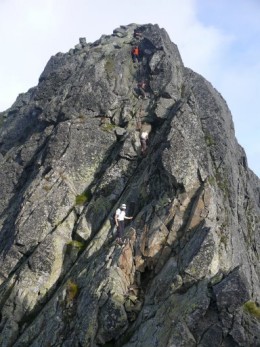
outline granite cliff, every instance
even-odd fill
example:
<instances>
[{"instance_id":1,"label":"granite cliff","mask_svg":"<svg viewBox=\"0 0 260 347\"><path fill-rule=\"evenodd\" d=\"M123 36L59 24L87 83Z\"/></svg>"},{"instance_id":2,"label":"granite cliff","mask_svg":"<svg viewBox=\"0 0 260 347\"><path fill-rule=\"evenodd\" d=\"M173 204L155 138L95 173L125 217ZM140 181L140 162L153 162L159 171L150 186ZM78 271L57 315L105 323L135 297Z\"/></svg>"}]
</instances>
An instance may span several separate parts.
<instances>
[{"instance_id":1,"label":"granite cliff","mask_svg":"<svg viewBox=\"0 0 260 347\"><path fill-rule=\"evenodd\" d=\"M0 114L1 123L0 146L1 183L0 218L0 347L98 346L137 347L203 347L260 346L260 261L260 180L247 166L246 154L236 140L231 114L225 101L209 82L183 65L177 46L171 42L165 30L151 24L141 25L132 24L115 29L112 35L105 35L92 44L83 39L70 52L57 54L50 59L41 75L37 86L20 95L10 109ZM126 225L123 246L115 242L113 215L122 202L127 205L127 215L134 217ZM141 129L149 131L149 143L146 155L142 155L139 136ZM133 63L130 50L137 44L142 54L139 62ZM146 98L139 97L137 82L146 81ZM134 37L136 30L141 36Z\"/></svg>"}]
</instances>

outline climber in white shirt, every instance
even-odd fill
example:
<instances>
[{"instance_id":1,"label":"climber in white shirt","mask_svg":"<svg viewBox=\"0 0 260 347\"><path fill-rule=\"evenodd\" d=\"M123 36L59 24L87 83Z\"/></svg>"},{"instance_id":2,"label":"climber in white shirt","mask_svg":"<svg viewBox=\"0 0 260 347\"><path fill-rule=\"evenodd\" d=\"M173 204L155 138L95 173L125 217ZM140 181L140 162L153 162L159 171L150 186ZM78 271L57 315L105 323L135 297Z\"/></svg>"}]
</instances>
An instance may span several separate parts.
<instances>
[{"instance_id":1,"label":"climber in white shirt","mask_svg":"<svg viewBox=\"0 0 260 347\"><path fill-rule=\"evenodd\" d=\"M117 236L118 236L117 240L120 242L122 242L122 238L124 231L124 219L131 219L134 217L127 217L126 214L126 205L124 204L122 204L121 207L116 210L115 217L115 221L117 228Z\"/></svg>"}]
</instances>

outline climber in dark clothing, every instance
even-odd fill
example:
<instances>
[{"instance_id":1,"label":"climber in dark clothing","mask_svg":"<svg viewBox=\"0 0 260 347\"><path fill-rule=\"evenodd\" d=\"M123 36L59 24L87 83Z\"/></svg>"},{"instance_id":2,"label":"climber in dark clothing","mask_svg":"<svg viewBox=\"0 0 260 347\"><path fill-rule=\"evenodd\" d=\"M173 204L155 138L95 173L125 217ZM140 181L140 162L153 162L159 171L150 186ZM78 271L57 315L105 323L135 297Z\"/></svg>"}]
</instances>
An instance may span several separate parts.
<instances>
[{"instance_id":1,"label":"climber in dark clothing","mask_svg":"<svg viewBox=\"0 0 260 347\"><path fill-rule=\"evenodd\" d=\"M138 39L138 40L143 38L143 37L142 33L138 32L139 31L134 31L134 38Z\"/></svg>"},{"instance_id":2,"label":"climber in dark clothing","mask_svg":"<svg viewBox=\"0 0 260 347\"><path fill-rule=\"evenodd\" d=\"M139 98L143 97L143 99L146 99L147 97L146 93L147 85L145 82L146 81L140 81L137 86L138 88L138 90Z\"/></svg>"}]
</instances>

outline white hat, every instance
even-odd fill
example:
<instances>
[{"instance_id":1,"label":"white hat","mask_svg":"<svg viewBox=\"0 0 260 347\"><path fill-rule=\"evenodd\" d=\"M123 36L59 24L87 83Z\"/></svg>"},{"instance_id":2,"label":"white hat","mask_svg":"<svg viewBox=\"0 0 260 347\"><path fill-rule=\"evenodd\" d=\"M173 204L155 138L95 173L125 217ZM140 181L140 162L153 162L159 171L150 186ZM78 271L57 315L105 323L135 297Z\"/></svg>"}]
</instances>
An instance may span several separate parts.
<instances>
[{"instance_id":1,"label":"white hat","mask_svg":"<svg viewBox=\"0 0 260 347\"><path fill-rule=\"evenodd\" d=\"M126 205L124 203L123 205L122 203L121 208L126 209Z\"/></svg>"}]
</instances>

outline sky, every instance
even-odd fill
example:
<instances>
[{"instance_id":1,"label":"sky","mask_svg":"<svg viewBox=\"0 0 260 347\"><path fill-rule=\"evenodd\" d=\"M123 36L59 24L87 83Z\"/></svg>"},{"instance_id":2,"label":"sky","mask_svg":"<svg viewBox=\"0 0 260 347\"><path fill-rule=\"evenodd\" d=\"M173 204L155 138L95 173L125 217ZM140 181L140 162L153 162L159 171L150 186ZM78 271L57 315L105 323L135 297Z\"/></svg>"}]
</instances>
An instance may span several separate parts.
<instances>
[{"instance_id":1,"label":"sky","mask_svg":"<svg viewBox=\"0 0 260 347\"><path fill-rule=\"evenodd\" d=\"M222 95L227 102L232 114L238 141L246 151L249 166L260 178L260 138L259 134L260 122L258 115L258 104L260 88L260 0L98 0L0 0L0 44L1 48L0 63L0 111L4 111L12 105L19 93L24 93L30 88L37 85L39 77L50 57L58 52L66 52L77 44L79 37L86 37L87 42L94 42L103 34L110 35L117 26L133 23L143 24L152 23L166 29L172 41L177 44L185 66L189 67L209 80Z\"/></svg>"}]
</instances>

